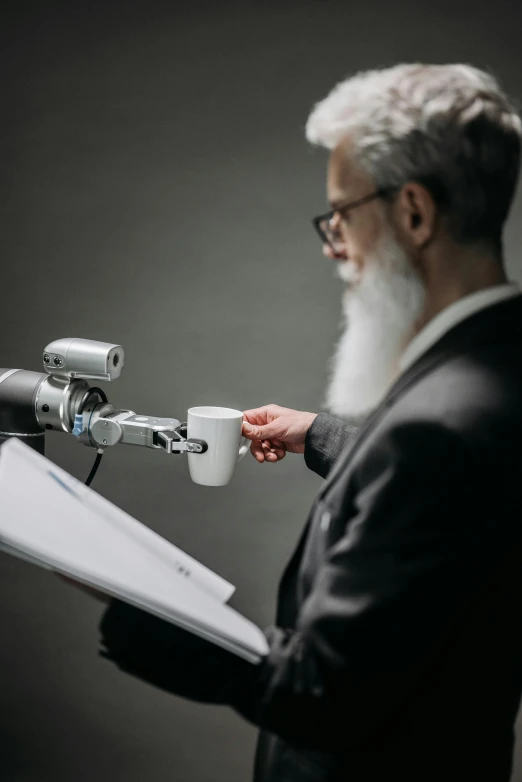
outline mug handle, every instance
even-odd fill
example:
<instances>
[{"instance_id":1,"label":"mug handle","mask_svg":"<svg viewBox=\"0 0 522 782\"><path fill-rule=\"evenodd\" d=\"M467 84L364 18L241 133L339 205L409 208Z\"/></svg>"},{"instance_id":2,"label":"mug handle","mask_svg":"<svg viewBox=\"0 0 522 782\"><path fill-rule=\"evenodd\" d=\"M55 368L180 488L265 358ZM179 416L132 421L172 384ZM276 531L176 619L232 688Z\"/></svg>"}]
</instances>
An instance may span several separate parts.
<instances>
[{"instance_id":1,"label":"mug handle","mask_svg":"<svg viewBox=\"0 0 522 782\"><path fill-rule=\"evenodd\" d=\"M237 460L239 462L246 454L249 450L251 441L246 437L242 436Z\"/></svg>"}]
</instances>

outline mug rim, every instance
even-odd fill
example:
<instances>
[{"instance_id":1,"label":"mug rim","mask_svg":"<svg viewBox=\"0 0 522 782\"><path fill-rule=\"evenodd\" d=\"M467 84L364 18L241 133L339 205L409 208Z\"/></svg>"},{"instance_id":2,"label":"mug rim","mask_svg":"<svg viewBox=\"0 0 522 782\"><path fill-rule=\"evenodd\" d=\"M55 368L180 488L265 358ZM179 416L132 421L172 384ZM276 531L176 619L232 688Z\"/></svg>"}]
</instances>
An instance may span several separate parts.
<instances>
[{"instance_id":1,"label":"mug rim","mask_svg":"<svg viewBox=\"0 0 522 782\"><path fill-rule=\"evenodd\" d=\"M200 406L189 408L186 414L190 414L198 418L203 418L221 420L243 418L243 412L237 409L218 406L209 406ZM217 413L206 413L202 411L227 411L231 414L221 415ZM200 411L202 412L195 412Z\"/></svg>"}]
</instances>

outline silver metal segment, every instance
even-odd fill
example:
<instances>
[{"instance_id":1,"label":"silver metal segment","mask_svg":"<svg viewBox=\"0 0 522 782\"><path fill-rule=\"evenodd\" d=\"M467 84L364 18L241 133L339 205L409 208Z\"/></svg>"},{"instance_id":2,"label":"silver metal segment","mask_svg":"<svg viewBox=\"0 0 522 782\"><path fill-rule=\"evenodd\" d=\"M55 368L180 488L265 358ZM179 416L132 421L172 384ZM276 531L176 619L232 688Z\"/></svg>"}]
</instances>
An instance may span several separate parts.
<instances>
[{"instance_id":1,"label":"silver metal segment","mask_svg":"<svg viewBox=\"0 0 522 782\"><path fill-rule=\"evenodd\" d=\"M71 380L52 375L43 380L38 389L35 404L35 413L38 424L44 428L49 425L54 429L71 433L74 425L74 417L84 393L89 389L89 384L84 380ZM48 407L48 411L44 411L44 404Z\"/></svg>"},{"instance_id":2,"label":"silver metal segment","mask_svg":"<svg viewBox=\"0 0 522 782\"><path fill-rule=\"evenodd\" d=\"M111 414L98 419L91 424L90 433L97 445L110 445L109 441L118 442L155 448L163 447L155 443L154 433L159 432L170 432L181 424L177 419L138 415L132 411L116 411ZM107 439L107 443L102 442Z\"/></svg>"},{"instance_id":3,"label":"silver metal segment","mask_svg":"<svg viewBox=\"0 0 522 782\"><path fill-rule=\"evenodd\" d=\"M9 370L8 370L0 376L0 383L2 383L2 382L13 374L22 370L18 369L11 369Z\"/></svg>"},{"instance_id":4,"label":"silver metal segment","mask_svg":"<svg viewBox=\"0 0 522 782\"><path fill-rule=\"evenodd\" d=\"M111 446L116 444L122 440L123 434L123 430L119 422L111 418L98 418L90 428L91 438L95 441L97 445Z\"/></svg>"},{"instance_id":5,"label":"silver metal segment","mask_svg":"<svg viewBox=\"0 0 522 782\"><path fill-rule=\"evenodd\" d=\"M90 417L90 424L84 419L85 425L88 429L89 442L97 447L107 447L120 443L143 446L155 449L162 449L169 453L180 453L184 452L203 453L207 448L206 444L201 441L191 441L184 438L177 430L182 425L178 419L139 415L133 411L107 410L107 405L101 405L95 409Z\"/></svg>"}]
</instances>

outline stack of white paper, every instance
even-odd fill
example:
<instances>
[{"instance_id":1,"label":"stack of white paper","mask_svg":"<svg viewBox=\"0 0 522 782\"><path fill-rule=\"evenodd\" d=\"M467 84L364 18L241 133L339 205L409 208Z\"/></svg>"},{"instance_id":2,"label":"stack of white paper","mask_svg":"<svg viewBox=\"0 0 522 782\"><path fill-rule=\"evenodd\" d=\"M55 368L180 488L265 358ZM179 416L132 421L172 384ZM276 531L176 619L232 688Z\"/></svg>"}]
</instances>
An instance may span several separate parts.
<instances>
[{"instance_id":1,"label":"stack of white paper","mask_svg":"<svg viewBox=\"0 0 522 782\"><path fill-rule=\"evenodd\" d=\"M16 438L10 438L0 448L0 549L40 566L55 570L145 610L205 638L255 664L268 652L266 638L259 628L226 604L235 587Z\"/></svg>"}]
</instances>

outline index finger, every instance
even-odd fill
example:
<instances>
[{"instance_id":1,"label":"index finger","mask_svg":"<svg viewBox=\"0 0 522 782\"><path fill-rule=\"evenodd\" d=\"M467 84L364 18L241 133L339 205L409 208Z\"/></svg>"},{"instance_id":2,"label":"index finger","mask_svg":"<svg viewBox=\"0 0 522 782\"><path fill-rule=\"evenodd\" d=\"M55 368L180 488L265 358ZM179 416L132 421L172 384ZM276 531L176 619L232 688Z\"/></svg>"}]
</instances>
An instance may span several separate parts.
<instances>
[{"instance_id":1,"label":"index finger","mask_svg":"<svg viewBox=\"0 0 522 782\"><path fill-rule=\"evenodd\" d=\"M257 408L243 411L243 417L247 422L255 424L263 423L267 423L267 406Z\"/></svg>"}]
</instances>

